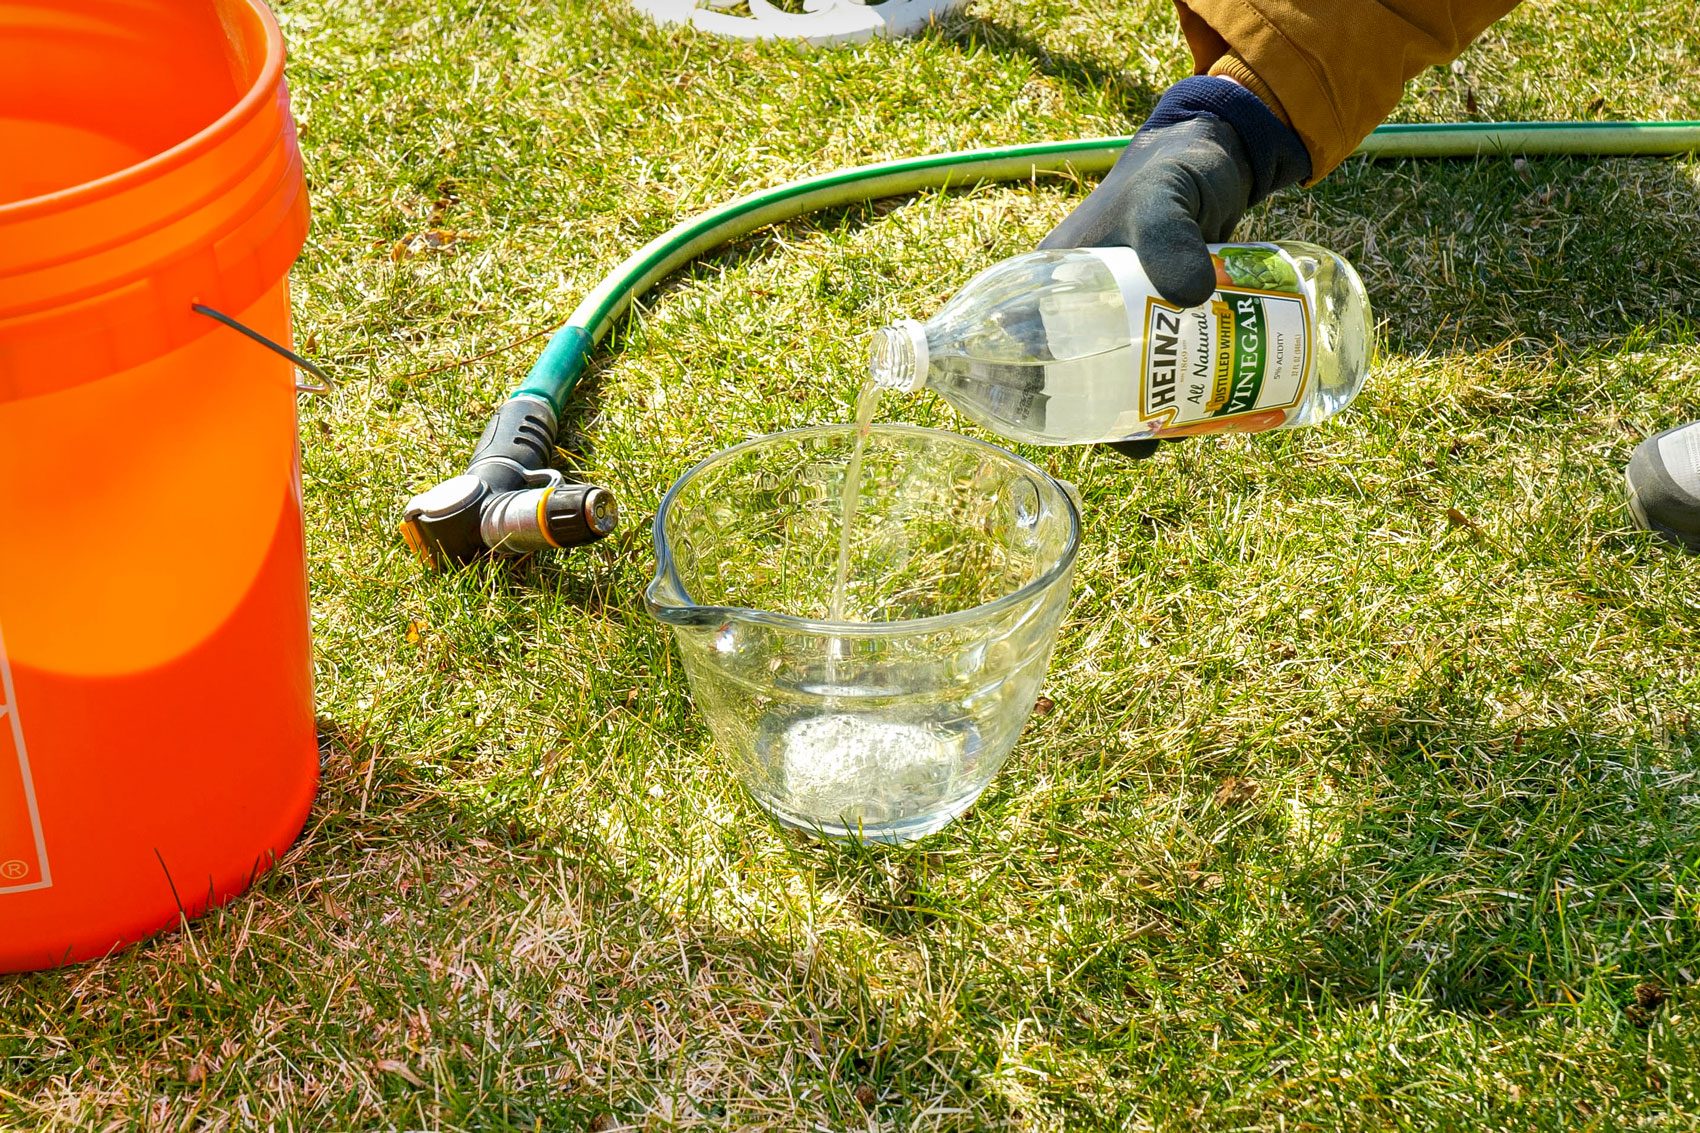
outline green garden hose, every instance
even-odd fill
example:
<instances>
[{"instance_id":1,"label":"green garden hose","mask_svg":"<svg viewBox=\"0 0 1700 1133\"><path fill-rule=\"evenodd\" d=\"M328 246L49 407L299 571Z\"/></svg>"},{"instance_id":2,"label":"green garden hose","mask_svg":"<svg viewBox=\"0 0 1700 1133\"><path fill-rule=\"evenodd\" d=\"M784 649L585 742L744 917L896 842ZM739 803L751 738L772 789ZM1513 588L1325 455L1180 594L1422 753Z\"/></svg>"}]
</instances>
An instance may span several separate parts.
<instances>
[{"instance_id":1,"label":"green garden hose","mask_svg":"<svg viewBox=\"0 0 1700 1133\"><path fill-rule=\"evenodd\" d=\"M761 228L823 209L923 191L983 183L1025 180L1044 174L1095 175L1107 172L1131 138L1113 137L956 152L879 163L798 180L749 195L681 223L643 246L596 285L557 332L514 395L544 396L559 411L583 369L589 353L639 295L698 256ZM1397 124L1379 126L1354 152L1371 158L1468 157L1483 155L1673 155L1700 151L1700 121L1672 122Z\"/></svg>"},{"instance_id":2,"label":"green garden hose","mask_svg":"<svg viewBox=\"0 0 1700 1133\"><path fill-rule=\"evenodd\" d=\"M759 229L819 210L929 190L1032 179L1043 174L1088 176L1106 173L1131 139L1126 136L1010 146L909 158L858 167L794 181L748 195L679 224L643 246L599 282L552 337L524 380L497 414L481 439L468 472L412 500L402 526L408 541L425 561L438 565L466 561L494 543L479 540L479 517L497 489L512 494L549 465L558 416L598 342L643 292L699 256ZM1663 122L1396 124L1379 126L1357 147L1356 154L1372 158L1580 155L1597 156L1669 156L1700 151L1700 121ZM504 481L481 496L470 480ZM536 510L541 525L550 488L531 488L544 495ZM504 536L515 549L533 548L510 532ZM544 524L541 545L558 545ZM525 508L507 507L506 515L521 514Z\"/></svg>"}]
</instances>

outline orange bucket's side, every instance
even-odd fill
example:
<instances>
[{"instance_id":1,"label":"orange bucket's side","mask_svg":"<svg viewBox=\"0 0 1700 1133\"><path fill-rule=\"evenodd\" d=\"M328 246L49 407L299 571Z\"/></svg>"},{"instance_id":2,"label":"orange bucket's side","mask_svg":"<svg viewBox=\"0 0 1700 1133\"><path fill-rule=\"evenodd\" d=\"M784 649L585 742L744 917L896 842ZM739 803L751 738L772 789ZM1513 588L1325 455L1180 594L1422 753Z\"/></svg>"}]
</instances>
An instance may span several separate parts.
<instances>
[{"instance_id":1,"label":"orange bucket's side","mask_svg":"<svg viewBox=\"0 0 1700 1133\"><path fill-rule=\"evenodd\" d=\"M318 782L292 365L191 308L203 303L286 345L291 337L287 273L305 238L306 196L282 75L283 40L268 12L254 0L92 0L76 5L0 0L0 152L32 152L30 171L0 170L0 597L0 970L27 969L101 955L237 894L294 841Z\"/></svg>"}]
</instances>

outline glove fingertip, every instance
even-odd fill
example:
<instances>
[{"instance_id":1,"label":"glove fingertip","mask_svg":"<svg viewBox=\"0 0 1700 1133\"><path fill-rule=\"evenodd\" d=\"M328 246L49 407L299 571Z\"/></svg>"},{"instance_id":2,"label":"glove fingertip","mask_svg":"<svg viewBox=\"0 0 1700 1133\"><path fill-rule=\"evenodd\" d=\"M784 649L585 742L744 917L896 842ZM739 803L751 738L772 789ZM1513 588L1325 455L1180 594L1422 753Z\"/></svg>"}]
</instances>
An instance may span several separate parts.
<instances>
[{"instance_id":1,"label":"glove fingertip","mask_svg":"<svg viewBox=\"0 0 1700 1133\"><path fill-rule=\"evenodd\" d=\"M1104 447L1109 449L1132 461L1140 461L1148 459L1155 455L1161 443L1155 438L1104 443Z\"/></svg>"},{"instance_id":2,"label":"glove fingertip","mask_svg":"<svg viewBox=\"0 0 1700 1133\"><path fill-rule=\"evenodd\" d=\"M1139 256L1147 277L1164 299L1183 307L1191 307L1206 302L1215 289L1215 265L1188 199L1176 189L1155 183L1147 190L1150 200L1134 210L1133 247Z\"/></svg>"},{"instance_id":3,"label":"glove fingertip","mask_svg":"<svg viewBox=\"0 0 1700 1133\"><path fill-rule=\"evenodd\" d=\"M1170 302L1185 308L1198 306L1208 301L1216 290L1215 264L1201 247L1199 258L1172 256L1147 268L1147 274L1161 295Z\"/></svg>"}]
</instances>

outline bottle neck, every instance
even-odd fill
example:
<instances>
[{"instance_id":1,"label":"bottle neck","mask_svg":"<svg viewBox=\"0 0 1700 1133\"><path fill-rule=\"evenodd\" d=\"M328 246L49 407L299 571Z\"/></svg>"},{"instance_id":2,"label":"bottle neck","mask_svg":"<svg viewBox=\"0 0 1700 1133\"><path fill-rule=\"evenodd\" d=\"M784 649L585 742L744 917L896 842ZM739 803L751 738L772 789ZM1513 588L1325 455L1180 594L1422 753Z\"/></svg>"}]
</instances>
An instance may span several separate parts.
<instances>
[{"instance_id":1,"label":"bottle neck","mask_svg":"<svg viewBox=\"0 0 1700 1133\"><path fill-rule=\"evenodd\" d=\"M919 390L925 383L929 362L927 341L924 326L916 320L906 318L876 331L870 344L869 371L873 383L881 389L909 392Z\"/></svg>"}]
</instances>

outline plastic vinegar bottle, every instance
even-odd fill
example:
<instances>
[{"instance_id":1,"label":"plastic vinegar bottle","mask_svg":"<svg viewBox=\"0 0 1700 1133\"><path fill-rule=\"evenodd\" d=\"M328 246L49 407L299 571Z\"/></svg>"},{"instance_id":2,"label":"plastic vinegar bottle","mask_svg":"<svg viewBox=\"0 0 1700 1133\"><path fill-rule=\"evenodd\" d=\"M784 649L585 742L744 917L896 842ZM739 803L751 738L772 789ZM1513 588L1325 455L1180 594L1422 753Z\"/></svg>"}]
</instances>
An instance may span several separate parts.
<instances>
[{"instance_id":1,"label":"plastic vinegar bottle","mask_svg":"<svg viewBox=\"0 0 1700 1133\"><path fill-rule=\"evenodd\" d=\"M1009 439L1049 446L1235 431L1252 432L1317 423L1351 402L1365 380L1373 350L1373 320L1362 282L1343 257L1305 242L1210 245L1218 287L1206 304L1184 309L1162 299L1146 277L1133 250L1119 247L1039 251L1003 260L972 279L927 323L904 319L876 332L870 354L871 380L881 388L901 391L934 390L975 422Z\"/></svg>"}]
</instances>

